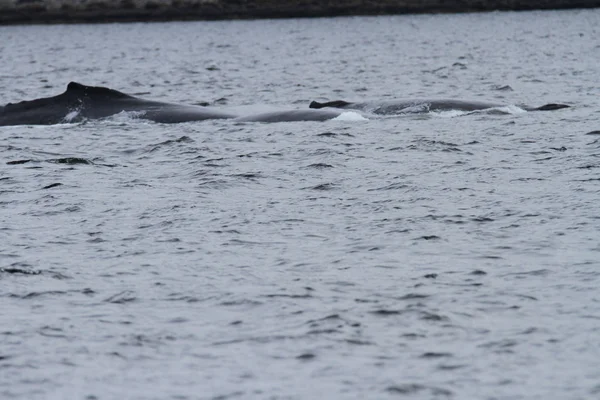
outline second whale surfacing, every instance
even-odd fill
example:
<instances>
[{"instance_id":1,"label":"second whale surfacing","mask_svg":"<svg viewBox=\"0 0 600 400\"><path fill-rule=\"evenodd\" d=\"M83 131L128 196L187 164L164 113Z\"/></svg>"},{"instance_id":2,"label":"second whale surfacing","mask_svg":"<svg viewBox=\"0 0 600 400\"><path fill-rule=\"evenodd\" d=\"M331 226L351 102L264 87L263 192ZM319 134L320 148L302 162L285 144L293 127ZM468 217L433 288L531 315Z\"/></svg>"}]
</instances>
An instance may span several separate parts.
<instances>
[{"instance_id":1,"label":"second whale surfacing","mask_svg":"<svg viewBox=\"0 0 600 400\"><path fill-rule=\"evenodd\" d=\"M278 111L241 117L237 115L201 106L177 104L142 99L105 87L88 86L74 82L70 82L65 93L55 96L0 106L0 126L21 125L48 125L106 118L124 112L132 113L135 118L145 119L160 123L176 123L198 121L213 119L232 119L243 122L321 121L332 119L340 115L343 111L310 109L304 110Z\"/></svg>"},{"instance_id":2,"label":"second whale surfacing","mask_svg":"<svg viewBox=\"0 0 600 400\"><path fill-rule=\"evenodd\" d=\"M353 110L358 110L379 115L393 115L413 113L418 113L446 111L462 111L469 112L504 107L508 105L489 102L470 101L447 99L408 99L406 100L395 100L375 102L360 102L354 103L341 100L320 103L314 100L310 103L309 108L317 109L328 108L333 108ZM552 103L537 107L518 105L518 107L526 111L548 111L571 107L564 104L556 104Z\"/></svg>"}]
</instances>

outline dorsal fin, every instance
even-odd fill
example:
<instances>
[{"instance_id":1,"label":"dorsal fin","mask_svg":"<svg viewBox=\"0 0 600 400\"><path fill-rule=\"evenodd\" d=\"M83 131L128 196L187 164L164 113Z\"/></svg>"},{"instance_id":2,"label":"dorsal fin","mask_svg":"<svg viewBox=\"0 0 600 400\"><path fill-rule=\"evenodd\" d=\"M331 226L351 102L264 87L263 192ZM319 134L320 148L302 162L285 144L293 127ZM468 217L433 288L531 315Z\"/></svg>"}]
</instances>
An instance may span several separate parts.
<instances>
[{"instance_id":1,"label":"dorsal fin","mask_svg":"<svg viewBox=\"0 0 600 400\"><path fill-rule=\"evenodd\" d=\"M71 81L67 86L67 91L73 91L86 90L84 89L88 87L79 83Z\"/></svg>"},{"instance_id":2,"label":"dorsal fin","mask_svg":"<svg viewBox=\"0 0 600 400\"><path fill-rule=\"evenodd\" d=\"M320 103L316 101L312 101L309 106L309 108L319 109L321 108L330 107L339 108L343 108L353 103L351 103L341 100L336 100L338 101L333 101L322 103Z\"/></svg>"},{"instance_id":3,"label":"dorsal fin","mask_svg":"<svg viewBox=\"0 0 600 400\"><path fill-rule=\"evenodd\" d=\"M97 97L95 96L106 98L127 98L131 96L115 90L109 88L97 86L88 86L75 82L70 82L67 87L67 93L76 94L82 94L88 97Z\"/></svg>"},{"instance_id":4,"label":"dorsal fin","mask_svg":"<svg viewBox=\"0 0 600 400\"><path fill-rule=\"evenodd\" d=\"M549 103L551 104L547 104L540 107L535 108L535 110L540 111L549 111L561 109L571 107L568 105L563 104Z\"/></svg>"}]
</instances>

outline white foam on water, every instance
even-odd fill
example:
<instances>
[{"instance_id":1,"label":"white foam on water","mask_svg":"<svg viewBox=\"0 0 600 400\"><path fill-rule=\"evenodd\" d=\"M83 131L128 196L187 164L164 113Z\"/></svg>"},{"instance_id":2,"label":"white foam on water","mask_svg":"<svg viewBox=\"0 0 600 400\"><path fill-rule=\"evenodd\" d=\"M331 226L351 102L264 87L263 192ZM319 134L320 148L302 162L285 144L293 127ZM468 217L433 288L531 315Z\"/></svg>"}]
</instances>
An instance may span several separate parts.
<instances>
[{"instance_id":1,"label":"white foam on water","mask_svg":"<svg viewBox=\"0 0 600 400\"><path fill-rule=\"evenodd\" d=\"M70 112L62 119L67 123L69 123L73 121L80 113L80 110L75 110Z\"/></svg>"},{"instance_id":2,"label":"white foam on water","mask_svg":"<svg viewBox=\"0 0 600 400\"><path fill-rule=\"evenodd\" d=\"M491 110L495 110L503 112L509 114L522 114L528 112L525 110L515 105L509 105L501 107L497 107Z\"/></svg>"},{"instance_id":3,"label":"white foam on water","mask_svg":"<svg viewBox=\"0 0 600 400\"><path fill-rule=\"evenodd\" d=\"M332 120L337 121L368 121L369 119L364 117L364 116L359 113L351 111L347 111L349 112L344 112L338 116L332 119Z\"/></svg>"},{"instance_id":4,"label":"white foam on water","mask_svg":"<svg viewBox=\"0 0 600 400\"><path fill-rule=\"evenodd\" d=\"M513 105L503 106L490 108L479 110L471 111L455 110L433 111L429 112L429 114L436 117L447 118L453 118L473 114L501 115L514 115L526 113L527 111L517 106Z\"/></svg>"},{"instance_id":5,"label":"white foam on water","mask_svg":"<svg viewBox=\"0 0 600 400\"><path fill-rule=\"evenodd\" d=\"M527 111L515 105L505 105L507 106L502 106L490 108L482 110L478 110L471 113L485 114L492 115L514 115L526 113Z\"/></svg>"},{"instance_id":6,"label":"white foam on water","mask_svg":"<svg viewBox=\"0 0 600 400\"><path fill-rule=\"evenodd\" d=\"M458 110L446 110L442 111L433 111L429 113L433 116L437 117L446 118L454 118L470 114L473 112Z\"/></svg>"},{"instance_id":7,"label":"white foam on water","mask_svg":"<svg viewBox=\"0 0 600 400\"><path fill-rule=\"evenodd\" d=\"M117 122L128 122L133 120L137 120L144 116L146 113L146 111L121 111L121 112L113 115L108 118L110 121Z\"/></svg>"}]
</instances>

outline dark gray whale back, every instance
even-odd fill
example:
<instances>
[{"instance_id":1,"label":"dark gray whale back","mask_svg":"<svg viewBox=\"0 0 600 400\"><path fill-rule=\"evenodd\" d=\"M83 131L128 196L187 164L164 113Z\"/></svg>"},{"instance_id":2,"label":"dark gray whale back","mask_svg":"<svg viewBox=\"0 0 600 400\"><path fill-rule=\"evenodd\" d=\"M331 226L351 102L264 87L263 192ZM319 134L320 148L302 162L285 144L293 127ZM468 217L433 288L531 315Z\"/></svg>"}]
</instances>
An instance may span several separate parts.
<instances>
[{"instance_id":1,"label":"dark gray whale back","mask_svg":"<svg viewBox=\"0 0 600 400\"><path fill-rule=\"evenodd\" d=\"M237 118L236 121L243 122L283 122L306 121L323 121L330 120L339 116L342 112L334 110L323 110L306 109L302 110L276 111L241 117Z\"/></svg>"},{"instance_id":2,"label":"dark gray whale back","mask_svg":"<svg viewBox=\"0 0 600 400\"><path fill-rule=\"evenodd\" d=\"M414 99L410 100L400 100L376 102L353 103L339 100L322 103L315 101L310 102L309 108L319 109L329 107L333 108L354 109L381 115L392 115L410 113L437 111L447 111L454 110L467 112L502 107L506 105L496 103L447 99ZM551 103L539 107L519 106L528 111L544 111L555 110L569 107L568 105Z\"/></svg>"},{"instance_id":3,"label":"dark gray whale back","mask_svg":"<svg viewBox=\"0 0 600 400\"><path fill-rule=\"evenodd\" d=\"M199 106L181 105L140 99L112 89L103 87L86 86L75 82L69 83L65 92L57 96L9 104L0 109L0 126L13 125L48 125L69 122L77 122L86 119L96 119L103 118L123 112L140 112L139 117L157 122L171 123L211 119L234 118L234 115Z\"/></svg>"},{"instance_id":4,"label":"dark gray whale back","mask_svg":"<svg viewBox=\"0 0 600 400\"><path fill-rule=\"evenodd\" d=\"M76 84L72 82L64 93L54 97L44 98L28 101L23 101L16 103L9 103L0 110L0 125L45 124L53 124L60 123L67 115L71 110L75 110L79 103L73 91L77 90Z\"/></svg>"}]
</instances>

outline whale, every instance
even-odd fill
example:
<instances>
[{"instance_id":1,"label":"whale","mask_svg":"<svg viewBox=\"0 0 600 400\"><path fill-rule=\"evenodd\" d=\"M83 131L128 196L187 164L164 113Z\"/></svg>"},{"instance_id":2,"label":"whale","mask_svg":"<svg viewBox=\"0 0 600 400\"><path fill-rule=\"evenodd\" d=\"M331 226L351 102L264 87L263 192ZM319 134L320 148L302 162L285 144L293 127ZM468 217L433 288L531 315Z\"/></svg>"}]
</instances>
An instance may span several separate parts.
<instances>
[{"instance_id":1,"label":"whale","mask_svg":"<svg viewBox=\"0 0 600 400\"><path fill-rule=\"evenodd\" d=\"M449 99L399 99L399 100L363 102L349 102L342 100L338 100L321 103L313 100L309 105L309 108L316 109L331 108L357 110L379 115L393 115L413 113L420 113L446 111L462 111L469 112L502 107L506 107L506 104L502 104L490 102L473 101ZM518 105L518 107L526 111L548 111L561 109L571 107L564 104L551 103L538 107L534 107L523 105Z\"/></svg>"},{"instance_id":2,"label":"whale","mask_svg":"<svg viewBox=\"0 0 600 400\"><path fill-rule=\"evenodd\" d=\"M234 118L234 115L200 106L182 105L141 99L106 87L87 86L76 82L70 82L65 92L56 96L7 104L0 111L0 126L15 125L50 125L69 122L79 122L84 120L105 118L123 112L139 112L139 117L157 122L170 123L216 119Z\"/></svg>"},{"instance_id":3,"label":"whale","mask_svg":"<svg viewBox=\"0 0 600 400\"><path fill-rule=\"evenodd\" d=\"M98 86L89 86L74 82L69 82L65 92L56 96L14 103L9 103L0 107L0 126L23 125L51 125L65 123L75 123L87 120L94 120L108 117L127 111L132 117L162 123L177 123L221 119L230 119L240 122L276 122L299 121L323 121L335 118L340 115L343 111L306 109L300 110L286 110L243 116L218 110L210 107L163 102L139 98L110 88Z\"/></svg>"}]
</instances>

